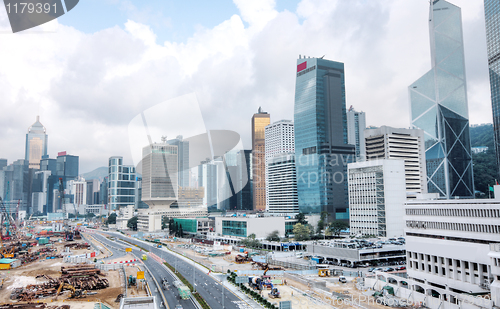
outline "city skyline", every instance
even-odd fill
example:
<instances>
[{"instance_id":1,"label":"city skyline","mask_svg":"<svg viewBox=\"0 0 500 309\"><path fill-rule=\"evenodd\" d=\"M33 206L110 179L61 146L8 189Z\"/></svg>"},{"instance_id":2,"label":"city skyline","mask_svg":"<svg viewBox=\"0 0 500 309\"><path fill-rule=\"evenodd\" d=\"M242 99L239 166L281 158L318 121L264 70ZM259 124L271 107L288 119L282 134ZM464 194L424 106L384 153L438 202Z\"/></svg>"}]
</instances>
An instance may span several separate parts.
<instances>
[{"instance_id":1,"label":"city skyline","mask_svg":"<svg viewBox=\"0 0 500 309\"><path fill-rule=\"evenodd\" d=\"M372 2L362 5L360 1L295 1L289 4L279 0L245 3L241 0L226 5L211 17L211 23L196 19L196 13L188 19L194 26L184 34L171 37L163 35L156 24L132 13L145 12L140 2L134 1L136 11L113 15L108 23L98 22L86 28L81 21L85 6L41 28L53 31L49 34L5 35L5 42L0 49L8 57L0 62L2 70L1 88L6 90L0 96L5 113L0 118L6 129L0 136L4 151L0 156L12 162L23 157L24 144L19 137L25 135L27 126L39 114L51 138L48 154L52 157L62 149L81 156L81 172L87 172L105 164L110 156L123 155L125 164L132 164L129 145L122 139L117 139L134 116L151 106L185 93L196 93L207 129L232 129L241 135L245 150L250 148L250 133L245 121L259 105L279 119L292 119L294 78L291 65L299 55L323 56L346 63L346 103L367 113L367 125L409 127L407 85L423 74L429 66L427 19L428 3L420 1L390 2ZM483 4L457 0L451 2L463 8L465 51L467 73L471 123L491 123L491 117ZM8 27L5 12L0 8L0 30ZM36 54L41 61L25 62L29 54ZM30 76L22 76L19 72L31 72ZM176 14L162 11L164 16ZM177 29L174 19L172 28Z\"/></svg>"}]
</instances>

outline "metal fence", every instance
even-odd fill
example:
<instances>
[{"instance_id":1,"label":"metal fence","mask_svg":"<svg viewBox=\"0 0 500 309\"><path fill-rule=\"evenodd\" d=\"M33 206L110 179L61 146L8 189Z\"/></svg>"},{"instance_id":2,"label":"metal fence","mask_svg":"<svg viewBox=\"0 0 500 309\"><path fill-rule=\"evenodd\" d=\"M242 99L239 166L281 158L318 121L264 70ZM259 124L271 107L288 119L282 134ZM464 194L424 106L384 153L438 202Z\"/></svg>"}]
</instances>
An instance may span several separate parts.
<instances>
[{"instance_id":1,"label":"metal fence","mask_svg":"<svg viewBox=\"0 0 500 309\"><path fill-rule=\"evenodd\" d=\"M297 270L311 270L316 269L316 266L315 265L311 265L295 263L291 262L276 260L272 259L268 259L268 263L271 265L279 266L287 268L289 268Z\"/></svg>"}]
</instances>

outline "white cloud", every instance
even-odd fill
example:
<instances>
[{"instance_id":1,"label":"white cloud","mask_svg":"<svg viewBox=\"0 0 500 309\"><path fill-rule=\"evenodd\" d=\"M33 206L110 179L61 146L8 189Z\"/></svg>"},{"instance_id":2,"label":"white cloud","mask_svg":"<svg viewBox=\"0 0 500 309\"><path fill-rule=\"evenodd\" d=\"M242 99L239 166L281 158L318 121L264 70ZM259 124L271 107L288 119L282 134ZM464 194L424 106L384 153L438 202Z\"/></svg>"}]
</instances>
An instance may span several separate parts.
<instances>
[{"instance_id":1,"label":"white cloud","mask_svg":"<svg viewBox=\"0 0 500 309\"><path fill-rule=\"evenodd\" d=\"M297 12L276 12L275 1L252 1L234 0L241 14L227 17L212 29L200 28L183 43L171 42L156 42L156 36L147 21L132 18L121 28L116 26L89 35L58 23L56 33L7 35L0 34L0 99L2 110L0 118L4 130L0 130L1 156L11 161L24 157L24 135L40 109L41 120L48 130L50 155L54 157L57 151L66 150L81 157L81 172L105 165L109 156L122 155L128 163L132 163L127 134L128 123L140 112L166 100L195 91L207 128L234 130L242 135L244 147L250 148L250 119L259 106L270 113L272 120L293 119L293 110L296 60L299 54L320 57L345 63L347 105L366 112L369 125L410 126L407 86L430 69L430 59L428 31L428 4L419 0L392 0L382 1L304 0L297 6ZM464 31L471 123L491 122L482 2L457 0L452 2L463 8ZM8 26L5 17L0 11L0 31Z\"/></svg>"}]
</instances>

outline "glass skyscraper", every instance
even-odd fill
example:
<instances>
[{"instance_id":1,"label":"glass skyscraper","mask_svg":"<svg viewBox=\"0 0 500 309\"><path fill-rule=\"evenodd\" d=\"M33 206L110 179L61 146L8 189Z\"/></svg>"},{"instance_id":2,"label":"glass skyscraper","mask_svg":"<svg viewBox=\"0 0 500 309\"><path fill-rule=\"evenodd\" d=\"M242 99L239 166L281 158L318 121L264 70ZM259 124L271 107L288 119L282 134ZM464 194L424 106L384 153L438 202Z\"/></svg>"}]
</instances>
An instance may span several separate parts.
<instances>
[{"instance_id":1,"label":"glass skyscraper","mask_svg":"<svg viewBox=\"0 0 500 309\"><path fill-rule=\"evenodd\" d=\"M294 118L295 128L295 150L296 156L298 201L300 211L306 213L318 213L322 211L327 211L332 219L348 219L347 164L351 162L355 154L355 145L347 145L347 128L344 75L344 64L319 58L298 58L297 63Z\"/></svg>"},{"instance_id":2,"label":"glass skyscraper","mask_svg":"<svg viewBox=\"0 0 500 309\"><path fill-rule=\"evenodd\" d=\"M429 20L432 69L414 83L409 86L412 126L424 130L425 134L425 140L428 193L438 193L445 198L458 197L474 197L473 173L469 129L469 121L465 72L463 39L460 8L444 0L433 0L430 5L430 15Z\"/></svg>"},{"instance_id":3,"label":"glass skyscraper","mask_svg":"<svg viewBox=\"0 0 500 309\"><path fill-rule=\"evenodd\" d=\"M497 161L497 167L500 169L500 90L500 28L500 2L497 0L484 0L485 19L487 44L488 58L489 72L493 119L495 148ZM497 170L497 177L500 177L500 170L499 170Z\"/></svg>"}]
</instances>

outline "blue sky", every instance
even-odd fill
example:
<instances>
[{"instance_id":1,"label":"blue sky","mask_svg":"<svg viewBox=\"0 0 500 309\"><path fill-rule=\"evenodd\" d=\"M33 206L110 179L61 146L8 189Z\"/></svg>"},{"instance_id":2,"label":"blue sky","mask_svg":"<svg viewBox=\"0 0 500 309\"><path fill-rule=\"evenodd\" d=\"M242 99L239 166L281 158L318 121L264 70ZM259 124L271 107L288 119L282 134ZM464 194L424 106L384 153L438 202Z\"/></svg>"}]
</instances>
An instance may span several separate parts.
<instances>
[{"instance_id":1,"label":"blue sky","mask_svg":"<svg viewBox=\"0 0 500 309\"><path fill-rule=\"evenodd\" d=\"M58 19L61 24L71 26L85 33L91 34L107 28L117 26L122 27L129 19L149 26L157 36L157 45L165 41L178 42L184 42L190 37L201 27L209 29L214 27L235 14L240 14L232 0L191 0L187 1L171 0L80 0L79 4L71 11ZM300 0L276 0L276 11L287 10L294 13Z\"/></svg>"}]
</instances>

